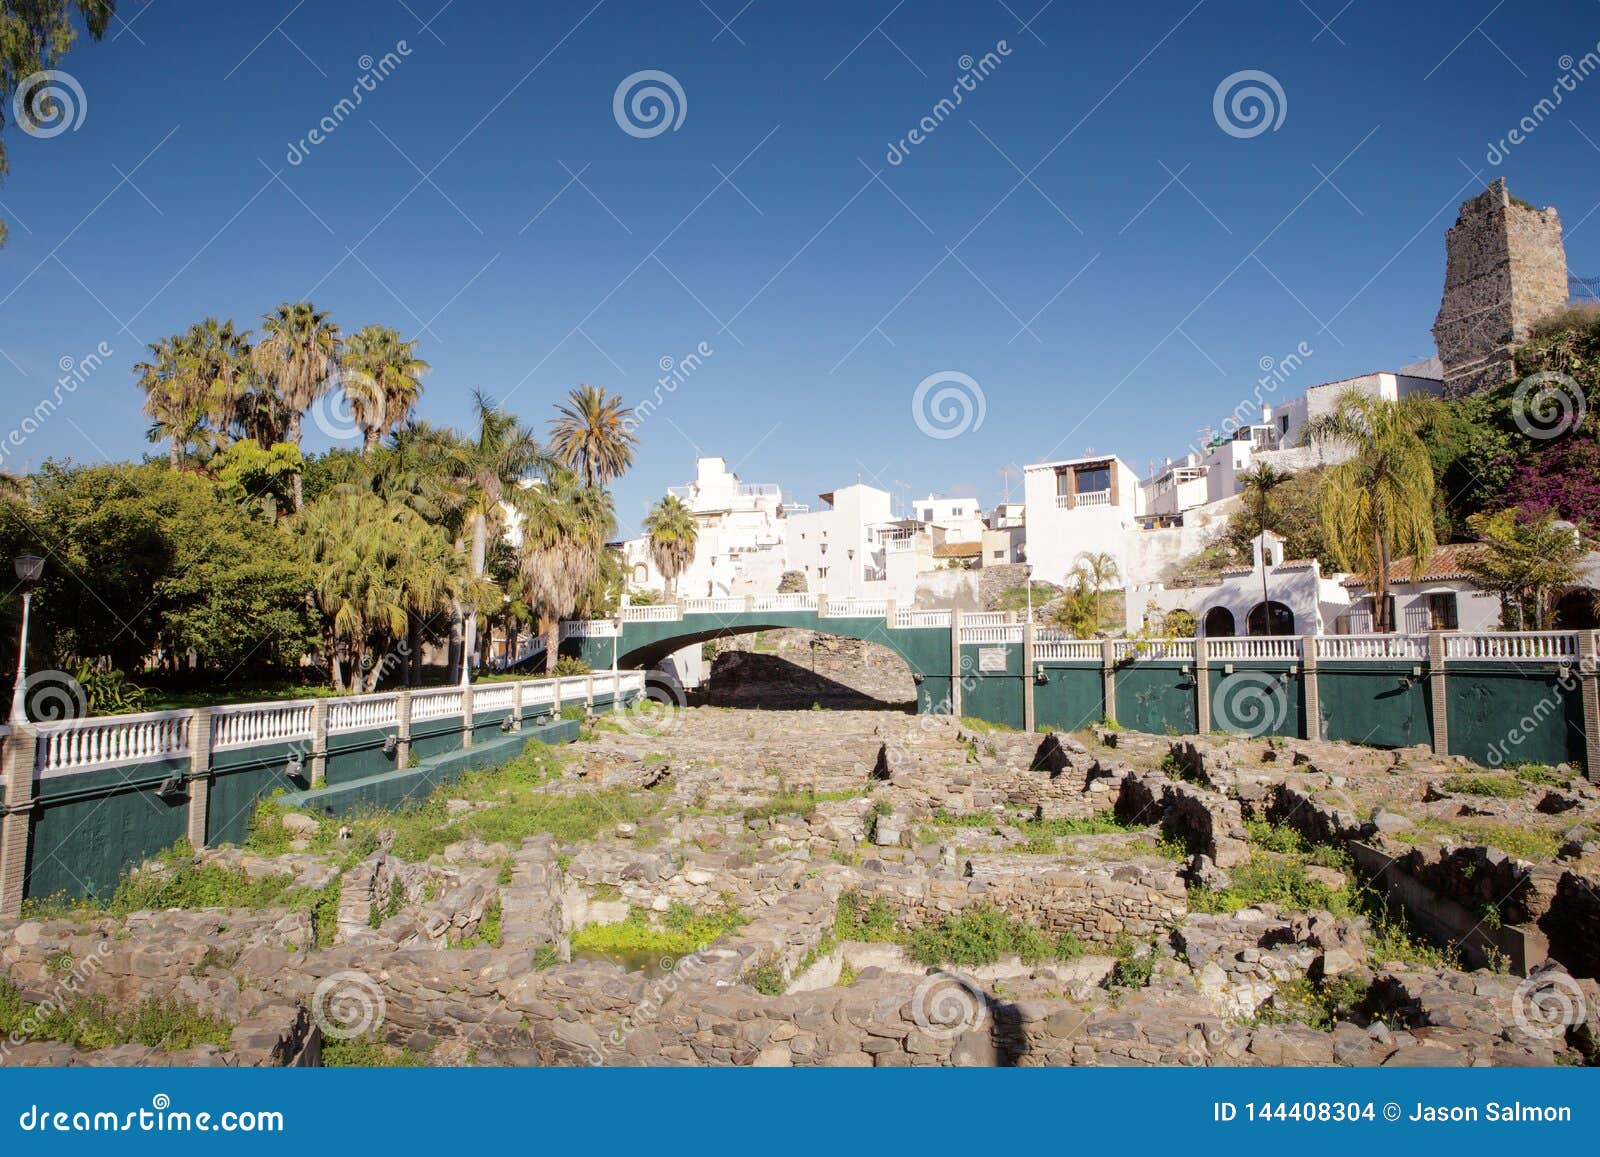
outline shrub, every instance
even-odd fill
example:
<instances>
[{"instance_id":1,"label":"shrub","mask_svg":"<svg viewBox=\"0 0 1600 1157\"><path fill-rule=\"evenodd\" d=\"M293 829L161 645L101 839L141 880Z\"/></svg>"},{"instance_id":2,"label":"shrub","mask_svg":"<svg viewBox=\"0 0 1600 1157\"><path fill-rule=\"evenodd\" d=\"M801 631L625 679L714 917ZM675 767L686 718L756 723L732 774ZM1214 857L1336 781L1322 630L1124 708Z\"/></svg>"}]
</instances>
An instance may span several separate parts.
<instances>
[{"instance_id":1,"label":"shrub","mask_svg":"<svg viewBox=\"0 0 1600 1157\"><path fill-rule=\"evenodd\" d=\"M1527 790L1526 785L1515 778L1487 775L1458 775L1447 777L1442 783L1443 790L1451 793L1500 798L1520 798Z\"/></svg>"},{"instance_id":2,"label":"shrub","mask_svg":"<svg viewBox=\"0 0 1600 1157\"><path fill-rule=\"evenodd\" d=\"M837 903L834 930L835 939L842 941L900 942L903 938L893 910L886 900L880 897L869 902L857 891L852 890L842 893Z\"/></svg>"},{"instance_id":3,"label":"shrub","mask_svg":"<svg viewBox=\"0 0 1600 1157\"><path fill-rule=\"evenodd\" d=\"M963 913L912 933L908 942L908 953L914 960L927 965L953 965L975 967L993 963L1008 955L1017 955L1026 963L1036 963L1049 959L1066 959L1082 953L1082 944L1068 934L1053 941L1038 929L989 905L981 905Z\"/></svg>"}]
</instances>

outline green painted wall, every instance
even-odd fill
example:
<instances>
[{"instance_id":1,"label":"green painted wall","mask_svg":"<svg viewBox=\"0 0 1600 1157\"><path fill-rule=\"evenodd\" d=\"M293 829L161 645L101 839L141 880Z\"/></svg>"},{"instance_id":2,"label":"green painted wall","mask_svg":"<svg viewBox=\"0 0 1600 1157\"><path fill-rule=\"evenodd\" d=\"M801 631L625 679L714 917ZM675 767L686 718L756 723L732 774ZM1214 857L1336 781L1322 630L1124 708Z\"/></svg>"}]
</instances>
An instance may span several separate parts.
<instances>
[{"instance_id":1,"label":"green painted wall","mask_svg":"<svg viewBox=\"0 0 1600 1157\"><path fill-rule=\"evenodd\" d=\"M1102 666L1097 663L1045 667L1047 682L1034 687L1036 728L1068 731L1081 729L1099 722L1106 717Z\"/></svg>"},{"instance_id":2,"label":"green painted wall","mask_svg":"<svg viewBox=\"0 0 1600 1157\"><path fill-rule=\"evenodd\" d=\"M983 644L962 646L961 660L963 672L961 710L962 716L969 716L1019 729L1024 726L1023 669L1023 651L1021 645ZM1005 659L1005 673L985 671L980 675L980 652L1003 652Z\"/></svg>"},{"instance_id":3,"label":"green painted wall","mask_svg":"<svg viewBox=\"0 0 1600 1157\"><path fill-rule=\"evenodd\" d=\"M420 722L413 722L411 729L411 750L417 759L424 759L461 749L461 723L459 717L447 717Z\"/></svg>"},{"instance_id":4,"label":"green painted wall","mask_svg":"<svg viewBox=\"0 0 1600 1157\"><path fill-rule=\"evenodd\" d=\"M207 810L207 841L212 844L240 842L246 838L257 800L279 789L292 791L307 785L311 771L308 742L271 744L247 749L213 752L211 762L211 779ZM300 760L298 778L291 778L288 771L295 756Z\"/></svg>"},{"instance_id":5,"label":"green painted wall","mask_svg":"<svg viewBox=\"0 0 1600 1157\"><path fill-rule=\"evenodd\" d=\"M1562 680L1554 668L1524 666L1521 672L1506 664L1450 664L1447 691L1450 751L1496 767L1528 762L1554 764L1571 760L1581 764L1584 754L1582 710L1577 678Z\"/></svg>"},{"instance_id":6,"label":"green painted wall","mask_svg":"<svg viewBox=\"0 0 1600 1157\"><path fill-rule=\"evenodd\" d=\"M32 816L25 894L30 897L110 895L125 867L139 862L172 845L186 834L187 799L167 803L154 793L165 778L187 774L187 759L45 778L38 783L38 802Z\"/></svg>"},{"instance_id":7,"label":"green painted wall","mask_svg":"<svg viewBox=\"0 0 1600 1157\"><path fill-rule=\"evenodd\" d=\"M1159 660L1130 662L1115 669L1115 690L1116 722L1120 727L1159 734L1192 734L1196 729L1196 683L1192 670L1185 674L1182 663Z\"/></svg>"},{"instance_id":8,"label":"green painted wall","mask_svg":"<svg viewBox=\"0 0 1600 1157\"><path fill-rule=\"evenodd\" d=\"M325 783L335 784L388 771L394 768L395 754L383 751L384 742L389 735L394 733L392 729L369 729L328 735L325 771Z\"/></svg>"},{"instance_id":9,"label":"green painted wall","mask_svg":"<svg viewBox=\"0 0 1600 1157\"><path fill-rule=\"evenodd\" d=\"M1225 672L1225 664L1207 664L1210 687L1210 714L1212 730L1248 735L1297 737L1305 734L1304 721L1303 681L1290 672L1290 664L1264 662L1250 663L1234 662L1232 675Z\"/></svg>"},{"instance_id":10,"label":"green painted wall","mask_svg":"<svg viewBox=\"0 0 1600 1157\"><path fill-rule=\"evenodd\" d=\"M1426 679L1413 677L1414 662L1365 662L1340 664L1324 663L1319 666L1318 680L1322 734L1324 739L1393 747L1432 743L1431 699Z\"/></svg>"}]
</instances>

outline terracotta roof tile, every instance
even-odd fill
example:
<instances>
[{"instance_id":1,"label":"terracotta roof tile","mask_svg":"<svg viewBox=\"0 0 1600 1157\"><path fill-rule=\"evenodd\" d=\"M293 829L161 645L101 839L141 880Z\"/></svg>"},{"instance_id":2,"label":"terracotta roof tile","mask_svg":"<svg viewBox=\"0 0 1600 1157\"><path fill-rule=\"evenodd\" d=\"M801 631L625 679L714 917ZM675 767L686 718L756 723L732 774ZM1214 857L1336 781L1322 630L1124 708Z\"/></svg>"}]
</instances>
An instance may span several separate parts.
<instances>
[{"instance_id":1,"label":"terracotta roof tile","mask_svg":"<svg viewBox=\"0 0 1600 1157\"><path fill-rule=\"evenodd\" d=\"M1444 544L1435 548L1428 562L1419 575L1413 575L1415 561L1411 555L1393 561L1390 570L1390 584L1403 584L1471 578L1467 563L1483 549L1478 543ZM1370 575L1357 574L1345 581L1348 587L1365 587L1371 585Z\"/></svg>"}]
</instances>

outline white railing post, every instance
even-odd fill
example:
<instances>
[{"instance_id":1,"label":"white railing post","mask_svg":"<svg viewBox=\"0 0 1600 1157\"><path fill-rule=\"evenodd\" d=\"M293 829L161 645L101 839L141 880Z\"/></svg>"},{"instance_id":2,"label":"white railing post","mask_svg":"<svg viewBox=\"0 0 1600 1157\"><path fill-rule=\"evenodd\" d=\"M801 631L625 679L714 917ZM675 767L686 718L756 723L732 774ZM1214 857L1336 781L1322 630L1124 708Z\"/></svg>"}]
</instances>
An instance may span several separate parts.
<instances>
[{"instance_id":1,"label":"white railing post","mask_svg":"<svg viewBox=\"0 0 1600 1157\"><path fill-rule=\"evenodd\" d=\"M461 745L463 749L471 748L474 743L474 722L473 700L474 694L473 685L469 683L461 686L461 707L462 726Z\"/></svg>"},{"instance_id":2,"label":"white railing post","mask_svg":"<svg viewBox=\"0 0 1600 1157\"><path fill-rule=\"evenodd\" d=\"M1432 746L1435 753L1441 755L1449 754L1449 744L1447 680L1445 663L1446 651L1446 636L1444 632L1434 631L1428 634L1428 659L1427 676L1432 718Z\"/></svg>"},{"instance_id":3,"label":"white railing post","mask_svg":"<svg viewBox=\"0 0 1600 1157\"><path fill-rule=\"evenodd\" d=\"M401 692L397 705L395 765L397 770L403 770L409 766L411 745L412 691L408 689Z\"/></svg>"},{"instance_id":4,"label":"white railing post","mask_svg":"<svg viewBox=\"0 0 1600 1157\"><path fill-rule=\"evenodd\" d=\"M13 722L5 738L0 767L3 771L4 813L0 820L0 918L14 918L20 915L23 902L30 841L38 735L32 724Z\"/></svg>"},{"instance_id":5,"label":"white railing post","mask_svg":"<svg viewBox=\"0 0 1600 1157\"><path fill-rule=\"evenodd\" d=\"M1320 694L1317 637L1308 635L1301 640L1301 663L1306 739L1319 741L1322 737L1322 727L1320 713Z\"/></svg>"},{"instance_id":6,"label":"white railing post","mask_svg":"<svg viewBox=\"0 0 1600 1157\"><path fill-rule=\"evenodd\" d=\"M885 629L892 631L898 628L898 616L897 603L895 599L891 598L885 601Z\"/></svg>"},{"instance_id":7,"label":"white railing post","mask_svg":"<svg viewBox=\"0 0 1600 1157\"><path fill-rule=\"evenodd\" d=\"M312 742L309 775L310 786L314 789L324 786L326 771L329 703L327 699L319 699L311 707ZM191 745L196 742L191 734Z\"/></svg>"},{"instance_id":8,"label":"white railing post","mask_svg":"<svg viewBox=\"0 0 1600 1157\"><path fill-rule=\"evenodd\" d=\"M523 685L520 680L513 683L512 731L521 732L523 725Z\"/></svg>"},{"instance_id":9,"label":"white railing post","mask_svg":"<svg viewBox=\"0 0 1600 1157\"><path fill-rule=\"evenodd\" d=\"M209 801L212 711L203 707L192 711L189 724L190 767L187 779L188 793L188 807L186 821L186 835L192 849L198 851L208 845L208 815Z\"/></svg>"},{"instance_id":10,"label":"white railing post","mask_svg":"<svg viewBox=\"0 0 1600 1157\"><path fill-rule=\"evenodd\" d=\"M1117 722L1115 691L1116 644L1114 640L1108 638L1101 641L1101 659L1104 705L1106 720L1112 723Z\"/></svg>"},{"instance_id":11,"label":"white railing post","mask_svg":"<svg viewBox=\"0 0 1600 1157\"><path fill-rule=\"evenodd\" d=\"M951 677L950 702L952 715L959 719L962 714L962 687L964 679L962 660L963 611L959 608L952 610L951 633Z\"/></svg>"},{"instance_id":12,"label":"white railing post","mask_svg":"<svg viewBox=\"0 0 1600 1157\"><path fill-rule=\"evenodd\" d=\"M1577 642L1579 659L1578 668L1584 725L1585 765L1587 777L1593 782L1600 783L1600 671L1596 671L1600 658L1600 631L1588 630L1579 633Z\"/></svg>"},{"instance_id":13,"label":"white railing post","mask_svg":"<svg viewBox=\"0 0 1600 1157\"><path fill-rule=\"evenodd\" d=\"M1025 731L1031 732L1035 730L1035 669L1036 626L1030 622L1023 626L1022 661L1023 726Z\"/></svg>"},{"instance_id":14,"label":"white railing post","mask_svg":"<svg viewBox=\"0 0 1600 1157\"><path fill-rule=\"evenodd\" d=\"M1204 735L1211 732L1211 703L1209 662L1210 640L1204 637L1196 637L1195 644L1196 724L1198 733Z\"/></svg>"}]
</instances>

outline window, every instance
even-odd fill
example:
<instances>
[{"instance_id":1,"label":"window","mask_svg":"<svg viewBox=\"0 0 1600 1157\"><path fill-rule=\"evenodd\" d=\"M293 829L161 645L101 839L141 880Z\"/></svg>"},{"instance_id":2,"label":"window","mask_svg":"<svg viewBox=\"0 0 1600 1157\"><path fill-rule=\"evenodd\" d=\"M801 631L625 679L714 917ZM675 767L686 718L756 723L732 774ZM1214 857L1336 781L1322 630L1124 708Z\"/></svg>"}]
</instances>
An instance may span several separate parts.
<instances>
[{"instance_id":1,"label":"window","mask_svg":"<svg viewBox=\"0 0 1600 1157\"><path fill-rule=\"evenodd\" d=\"M932 508L924 508L923 515L923 521L930 522L934 520L934 512Z\"/></svg>"},{"instance_id":2,"label":"window","mask_svg":"<svg viewBox=\"0 0 1600 1157\"><path fill-rule=\"evenodd\" d=\"M1057 489L1057 496L1063 496L1068 495L1072 492L1071 483L1071 476L1066 470L1057 471L1056 477Z\"/></svg>"},{"instance_id":3,"label":"window","mask_svg":"<svg viewBox=\"0 0 1600 1157\"><path fill-rule=\"evenodd\" d=\"M1005 556L1005 550L1003 549L997 549L992 552L992 558L998 560L1003 560Z\"/></svg>"},{"instance_id":4,"label":"window","mask_svg":"<svg viewBox=\"0 0 1600 1157\"><path fill-rule=\"evenodd\" d=\"M1080 467L1076 471L1076 489L1078 493L1091 493L1108 491L1111 486L1109 466Z\"/></svg>"},{"instance_id":5,"label":"window","mask_svg":"<svg viewBox=\"0 0 1600 1157\"><path fill-rule=\"evenodd\" d=\"M822 579L826 579L828 574L828 567L818 567L818 576Z\"/></svg>"},{"instance_id":6,"label":"window","mask_svg":"<svg viewBox=\"0 0 1600 1157\"><path fill-rule=\"evenodd\" d=\"M1283 415L1279 417L1279 425L1280 433L1285 434L1288 432L1289 424L1289 415Z\"/></svg>"},{"instance_id":7,"label":"window","mask_svg":"<svg viewBox=\"0 0 1600 1157\"><path fill-rule=\"evenodd\" d=\"M1427 598L1430 621L1430 630L1446 631L1459 629L1457 594L1451 592L1430 594Z\"/></svg>"},{"instance_id":8,"label":"window","mask_svg":"<svg viewBox=\"0 0 1600 1157\"><path fill-rule=\"evenodd\" d=\"M1285 605L1275 601L1270 601L1265 603L1258 603L1250 610L1247 620L1248 635L1255 635L1289 636L1294 634L1294 617L1292 611Z\"/></svg>"}]
</instances>

